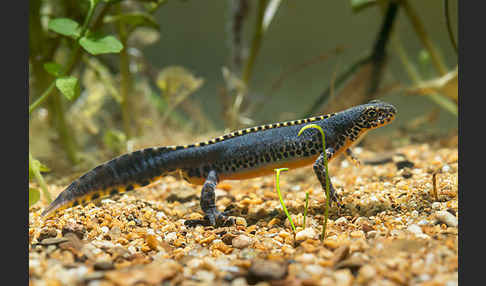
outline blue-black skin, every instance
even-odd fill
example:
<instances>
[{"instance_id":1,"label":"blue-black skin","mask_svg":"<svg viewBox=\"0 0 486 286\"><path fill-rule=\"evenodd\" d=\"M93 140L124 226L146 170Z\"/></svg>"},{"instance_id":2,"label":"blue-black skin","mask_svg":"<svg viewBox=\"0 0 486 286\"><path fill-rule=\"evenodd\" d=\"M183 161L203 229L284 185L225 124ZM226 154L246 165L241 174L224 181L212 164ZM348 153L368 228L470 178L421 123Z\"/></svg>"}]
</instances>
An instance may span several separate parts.
<instances>
[{"instance_id":1,"label":"blue-black skin","mask_svg":"<svg viewBox=\"0 0 486 286\"><path fill-rule=\"evenodd\" d=\"M204 184L201 199L201 206L206 215L203 221L188 221L189 225L199 224L216 225L225 223L226 217L216 210L214 202L214 189L217 183L222 180L243 179L256 177L272 173L273 169L282 167L297 168L314 163L314 170L322 185L324 180L322 139L319 131L315 129L306 129L301 135L297 136L301 128L312 123L320 126L325 134L327 160L329 160L346 150L368 131L390 123L395 117L396 109L390 104L375 100L365 104L356 106L340 112L306 119L263 125L233 132L211 140L190 145L149 148L120 156L93 169L70 184L42 214L44 216L52 213L56 210L87 203L91 200L131 190L147 185L165 175L178 172L188 181L194 184ZM333 199L338 200L331 184L331 194Z\"/></svg>"}]
</instances>

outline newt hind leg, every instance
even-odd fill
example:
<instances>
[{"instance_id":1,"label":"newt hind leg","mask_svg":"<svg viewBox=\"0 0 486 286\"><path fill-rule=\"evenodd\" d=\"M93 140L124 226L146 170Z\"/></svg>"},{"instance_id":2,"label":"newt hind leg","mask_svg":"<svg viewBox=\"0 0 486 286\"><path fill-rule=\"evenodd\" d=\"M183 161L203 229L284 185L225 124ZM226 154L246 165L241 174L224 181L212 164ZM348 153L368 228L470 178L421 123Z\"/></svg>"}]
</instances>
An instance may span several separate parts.
<instances>
[{"instance_id":1,"label":"newt hind leg","mask_svg":"<svg viewBox=\"0 0 486 286\"><path fill-rule=\"evenodd\" d=\"M203 220L186 220L185 223L186 226L193 227L198 225L209 226L228 226L234 224L234 220L230 218L223 212L219 212L216 207L215 200L215 188L219 181L217 174L213 169L208 174L208 175L204 184L202 188L200 201L200 205L205 215Z\"/></svg>"}]
</instances>

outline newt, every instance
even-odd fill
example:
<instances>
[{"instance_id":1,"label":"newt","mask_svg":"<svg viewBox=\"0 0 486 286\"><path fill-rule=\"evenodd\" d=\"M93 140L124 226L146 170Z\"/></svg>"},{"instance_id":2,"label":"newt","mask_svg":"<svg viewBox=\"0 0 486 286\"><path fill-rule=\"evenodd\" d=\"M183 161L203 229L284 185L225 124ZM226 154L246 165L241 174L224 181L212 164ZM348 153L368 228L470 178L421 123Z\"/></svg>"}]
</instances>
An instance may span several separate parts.
<instances>
[{"instance_id":1,"label":"newt","mask_svg":"<svg viewBox=\"0 0 486 286\"><path fill-rule=\"evenodd\" d=\"M354 144L367 132L392 122L397 112L394 106L379 100L373 100L368 103L352 107L343 111L309 118L263 125L240 130L203 142L181 146L170 146L147 148L122 155L96 167L75 180L42 212L42 216L51 215L56 211L88 203L90 201L134 190L152 183L164 176L178 173L191 184L202 185L200 206L205 215L203 220L185 220L187 226L203 225L219 226L233 224L234 220L225 213L217 210L215 202L215 189L218 183L224 180L242 180L272 174L276 168L286 167L290 169L302 167L313 164L313 170L325 191L325 179L324 154L329 162L338 155L343 153L354 158L350 148ZM301 136L297 136L300 129L310 123L317 124L324 130L326 146L323 153L321 133L315 129L305 129ZM330 187L331 200L338 204L339 198L331 182Z\"/></svg>"}]
</instances>

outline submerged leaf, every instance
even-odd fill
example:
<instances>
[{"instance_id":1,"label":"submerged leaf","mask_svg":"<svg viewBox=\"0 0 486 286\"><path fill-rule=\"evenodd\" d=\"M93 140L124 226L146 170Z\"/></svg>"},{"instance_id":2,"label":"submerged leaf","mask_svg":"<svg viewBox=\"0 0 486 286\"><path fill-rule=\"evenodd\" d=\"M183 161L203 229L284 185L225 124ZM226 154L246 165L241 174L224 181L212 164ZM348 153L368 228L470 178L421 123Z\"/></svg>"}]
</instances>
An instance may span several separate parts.
<instances>
[{"instance_id":1,"label":"submerged leaf","mask_svg":"<svg viewBox=\"0 0 486 286\"><path fill-rule=\"evenodd\" d=\"M65 76L67 77L63 77L56 79L56 86L61 92L68 100L72 100L78 97L80 92L80 88L79 85L78 80L76 77L72 76Z\"/></svg>"},{"instance_id":2,"label":"submerged leaf","mask_svg":"<svg viewBox=\"0 0 486 286\"><path fill-rule=\"evenodd\" d=\"M164 97L171 103L177 102L191 94L195 91L200 88L204 81L203 79L195 77L193 74L183 67L177 66L170 66L160 71L157 76L157 85L163 93Z\"/></svg>"},{"instance_id":3,"label":"submerged leaf","mask_svg":"<svg viewBox=\"0 0 486 286\"><path fill-rule=\"evenodd\" d=\"M428 95L433 94L441 94L453 100L457 103L458 101L458 71L457 67L448 73L441 77L436 78L432 80L423 82L420 84L408 90L407 93L412 94Z\"/></svg>"},{"instance_id":4,"label":"submerged leaf","mask_svg":"<svg viewBox=\"0 0 486 286\"><path fill-rule=\"evenodd\" d=\"M67 18L58 18L54 19L51 19L48 24L48 29L62 35L70 37L76 39L81 36L80 35L80 25L75 21L71 19Z\"/></svg>"},{"instance_id":5,"label":"submerged leaf","mask_svg":"<svg viewBox=\"0 0 486 286\"><path fill-rule=\"evenodd\" d=\"M59 77L62 73L62 67L60 64L53 62L45 62L43 66L46 71L50 74L55 77Z\"/></svg>"},{"instance_id":6,"label":"submerged leaf","mask_svg":"<svg viewBox=\"0 0 486 286\"><path fill-rule=\"evenodd\" d=\"M119 53L123 49L123 45L118 39L111 35L101 36L96 36L92 35L83 37L79 40L79 44L88 52L93 55L105 54L112 53Z\"/></svg>"},{"instance_id":7,"label":"submerged leaf","mask_svg":"<svg viewBox=\"0 0 486 286\"><path fill-rule=\"evenodd\" d=\"M362 10L372 6L373 5L374 5L379 1L375 0L350 0L351 7L353 12L356 13L361 11Z\"/></svg>"},{"instance_id":8,"label":"submerged leaf","mask_svg":"<svg viewBox=\"0 0 486 286\"><path fill-rule=\"evenodd\" d=\"M273 19L274 16L279 7L281 0L271 0L269 4L267 6L265 10L262 27L263 25L263 31L265 31L268 27Z\"/></svg>"},{"instance_id":9,"label":"submerged leaf","mask_svg":"<svg viewBox=\"0 0 486 286\"><path fill-rule=\"evenodd\" d=\"M50 169L45 165L36 159L32 159L32 163L30 164L29 165L29 180L33 179L35 176L33 168L35 168L39 170L39 172L50 172Z\"/></svg>"},{"instance_id":10,"label":"submerged leaf","mask_svg":"<svg viewBox=\"0 0 486 286\"><path fill-rule=\"evenodd\" d=\"M30 207L39 201L40 197L40 191L38 189L34 188L29 188L29 207Z\"/></svg>"},{"instance_id":11,"label":"submerged leaf","mask_svg":"<svg viewBox=\"0 0 486 286\"><path fill-rule=\"evenodd\" d=\"M104 143L107 147L109 149L115 153L121 153L125 151L126 149L127 138L125 134L125 133L122 132L117 130L112 129L108 129L105 133L103 137L103 141Z\"/></svg>"}]
</instances>

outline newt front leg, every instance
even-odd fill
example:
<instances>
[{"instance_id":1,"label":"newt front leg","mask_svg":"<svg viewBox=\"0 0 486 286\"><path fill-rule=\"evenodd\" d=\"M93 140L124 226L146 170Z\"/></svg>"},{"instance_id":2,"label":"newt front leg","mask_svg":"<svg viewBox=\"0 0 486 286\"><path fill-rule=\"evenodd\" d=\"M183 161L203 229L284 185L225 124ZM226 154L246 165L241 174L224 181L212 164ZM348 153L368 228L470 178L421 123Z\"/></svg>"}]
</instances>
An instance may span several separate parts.
<instances>
[{"instance_id":1,"label":"newt front leg","mask_svg":"<svg viewBox=\"0 0 486 286\"><path fill-rule=\"evenodd\" d=\"M319 180L324 191L326 191L326 171L324 161L323 153L322 152L315 162L313 166L314 171L318 179ZM334 201L338 206L339 207L340 206L339 202L339 198L331 182L330 177L329 180L329 191L331 202ZM327 148L326 151L327 157L327 161L329 162L333 156L335 152L333 148Z\"/></svg>"}]
</instances>

